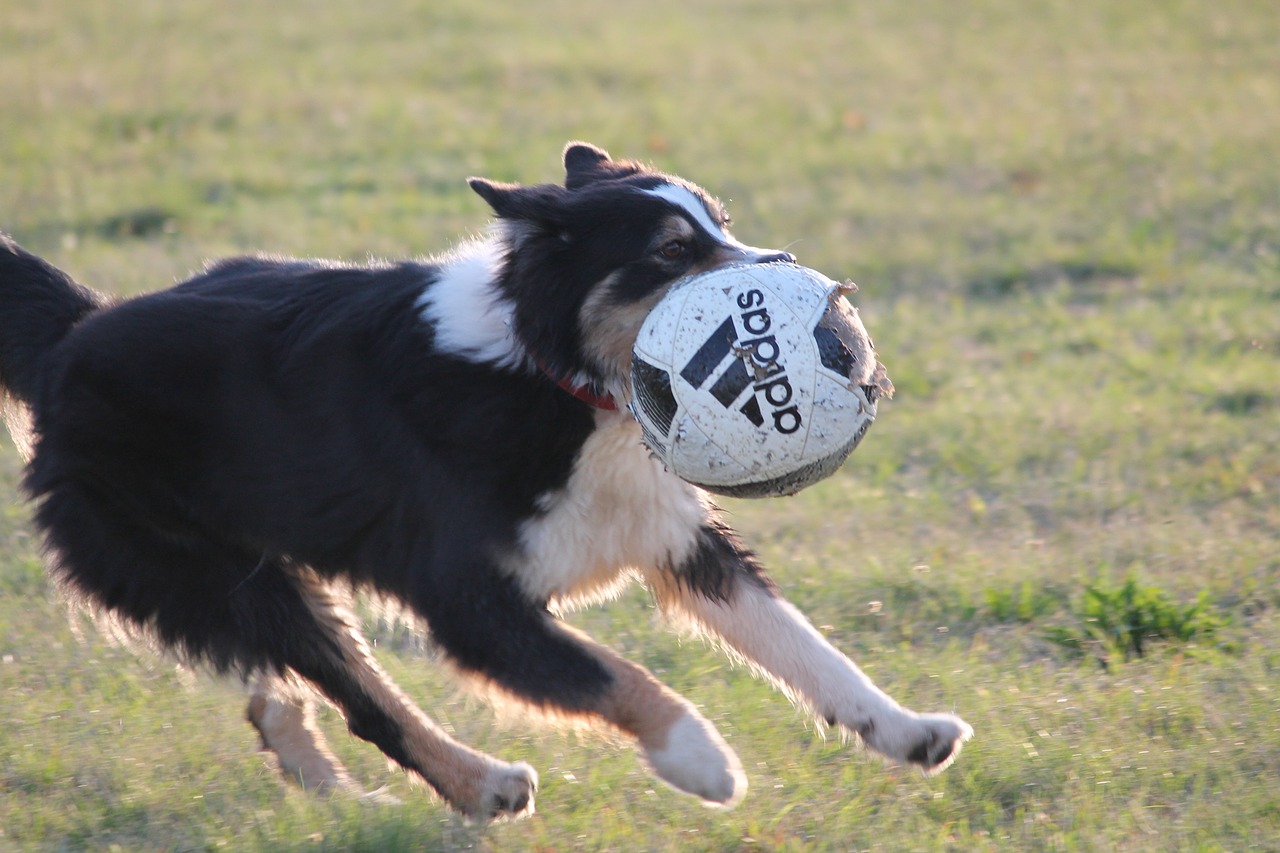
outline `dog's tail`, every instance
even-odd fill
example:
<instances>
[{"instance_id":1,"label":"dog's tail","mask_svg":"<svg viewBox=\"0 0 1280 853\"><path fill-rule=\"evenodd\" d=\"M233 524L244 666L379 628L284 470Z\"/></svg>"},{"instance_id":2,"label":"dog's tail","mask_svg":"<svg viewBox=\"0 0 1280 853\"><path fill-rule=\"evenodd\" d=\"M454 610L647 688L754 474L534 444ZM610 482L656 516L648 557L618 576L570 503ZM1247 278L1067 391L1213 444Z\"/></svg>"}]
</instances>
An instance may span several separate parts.
<instances>
[{"instance_id":1,"label":"dog's tail","mask_svg":"<svg viewBox=\"0 0 1280 853\"><path fill-rule=\"evenodd\" d=\"M0 231L0 405L15 442L26 457L29 453L28 419L24 404L30 404L36 396L49 354L77 322L107 304L104 297L78 284L64 272L18 246L8 235Z\"/></svg>"}]
</instances>

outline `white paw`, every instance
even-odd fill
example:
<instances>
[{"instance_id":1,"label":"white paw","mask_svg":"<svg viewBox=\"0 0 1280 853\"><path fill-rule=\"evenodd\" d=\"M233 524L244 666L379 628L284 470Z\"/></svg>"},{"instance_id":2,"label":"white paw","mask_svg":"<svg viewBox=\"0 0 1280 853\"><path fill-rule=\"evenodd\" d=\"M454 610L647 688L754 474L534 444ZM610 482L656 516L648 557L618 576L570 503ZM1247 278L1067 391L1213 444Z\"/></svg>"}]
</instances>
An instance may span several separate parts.
<instances>
[{"instance_id":1,"label":"white paw","mask_svg":"<svg viewBox=\"0 0 1280 853\"><path fill-rule=\"evenodd\" d=\"M533 814L535 810L534 799L538 784L537 772L528 763L518 762L513 764L501 764L493 768L485 782L476 808L467 810L472 816L492 820L523 817Z\"/></svg>"},{"instance_id":2,"label":"white paw","mask_svg":"<svg viewBox=\"0 0 1280 853\"><path fill-rule=\"evenodd\" d=\"M857 731L867 745L891 759L920 766L927 774L938 773L951 764L960 752L963 745L973 734L973 728L957 716L943 713L921 714L906 712L902 718L883 724L868 723Z\"/></svg>"},{"instance_id":3,"label":"white paw","mask_svg":"<svg viewBox=\"0 0 1280 853\"><path fill-rule=\"evenodd\" d=\"M701 798L709 805L731 807L741 799L747 789L747 781L739 760L708 721L690 712L682 717L668 730L665 746L660 749L647 749L646 757L654 772L673 787Z\"/></svg>"}]
</instances>

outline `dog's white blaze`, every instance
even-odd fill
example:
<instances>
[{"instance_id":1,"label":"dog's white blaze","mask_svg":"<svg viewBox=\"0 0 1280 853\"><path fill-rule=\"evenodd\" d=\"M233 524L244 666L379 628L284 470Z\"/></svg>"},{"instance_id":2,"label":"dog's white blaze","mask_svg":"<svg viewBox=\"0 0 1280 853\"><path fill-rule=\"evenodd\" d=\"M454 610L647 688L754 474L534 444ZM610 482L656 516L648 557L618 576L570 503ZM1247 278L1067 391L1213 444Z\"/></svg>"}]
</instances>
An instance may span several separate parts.
<instances>
[{"instance_id":1,"label":"dog's white blaze","mask_svg":"<svg viewBox=\"0 0 1280 853\"><path fill-rule=\"evenodd\" d=\"M743 262L753 263L767 256L776 255L773 251L743 244L725 231L723 227L712 219L703 201L691 190L675 184L665 184L643 192L658 197L682 209L710 235L722 243L743 253Z\"/></svg>"},{"instance_id":2,"label":"dog's white blaze","mask_svg":"<svg viewBox=\"0 0 1280 853\"><path fill-rule=\"evenodd\" d=\"M497 277L500 272L505 248L498 239L472 241L441 260L442 267L438 279L427 287L417 303L421 316L434 327L436 345L439 349L471 361L491 363L501 367L518 367L526 362L527 354L514 337L512 330L513 305L498 290Z\"/></svg>"},{"instance_id":3,"label":"dog's white blaze","mask_svg":"<svg viewBox=\"0 0 1280 853\"><path fill-rule=\"evenodd\" d=\"M687 188L674 184L665 183L657 187L643 192L662 199L682 209L710 235L730 244L738 245L709 214L704 202L697 195Z\"/></svg>"},{"instance_id":4,"label":"dog's white blaze","mask_svg":"<svg viewBox=\"0 0 1280 853\"><path fill-rule=\"evenodd\" d=\"M519 551L508 563L524 590L535 599L570 604L606 597L615 592L623 569L678 565L693 549L698 531L709 512L700 491L669 474L643 447L638 424L623 412L598 412L597 428L582 447L565 488L541 496L543 514L520 525Z\"/></svg>"}]
</instances>

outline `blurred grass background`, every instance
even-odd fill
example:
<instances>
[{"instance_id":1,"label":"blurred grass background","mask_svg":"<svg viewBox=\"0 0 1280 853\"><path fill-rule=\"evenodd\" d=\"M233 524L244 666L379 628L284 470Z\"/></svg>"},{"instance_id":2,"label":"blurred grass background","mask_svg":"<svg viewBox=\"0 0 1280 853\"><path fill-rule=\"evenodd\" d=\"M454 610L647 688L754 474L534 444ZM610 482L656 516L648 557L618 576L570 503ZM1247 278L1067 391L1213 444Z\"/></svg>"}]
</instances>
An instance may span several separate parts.
<instances>
[{"instance_id":1,"label":"blurred grass background","mask_svg":"<svg viewBox=\"0 0 1280 853\"><path fill-rule=\"evenodd\" d=\"M1280 246L1280 21L1273 4L1246 0L793 2L742 0L501 3L373 1L358 3L62 0L6 6L0 26L0 227L92 286L126 294L159 288L198 270L207 258L248 251L353 258L439 253L482 227L488 214L463 179L560 180L558 151L576 137L689 177L725 200L746 243L790 247L806 264L862 285L857 301L899 392L840 475L790 500L731 504L733 520L771 565L785 592L894 696L917 710L955 709L978 731L955 766L934 780L882 765L819 733L775 694L698 643L682 642L656 624L643 592L573 618L703 706L741 754L753 788L735 812L710 812L654 783L627 749L496 720L431 669L428 651L397 628L372 624L385 664L434 716L473 744L541 771L538 817L493 828L464 826L328 717L336 747L368 788L386 784L406 802L399 809L315 801L281 787L258 755L237 689L110 645L66 612L43 578L13 452L0 458L0 850L499 850L1280 850Z\"/></svg>"}]
</instances>

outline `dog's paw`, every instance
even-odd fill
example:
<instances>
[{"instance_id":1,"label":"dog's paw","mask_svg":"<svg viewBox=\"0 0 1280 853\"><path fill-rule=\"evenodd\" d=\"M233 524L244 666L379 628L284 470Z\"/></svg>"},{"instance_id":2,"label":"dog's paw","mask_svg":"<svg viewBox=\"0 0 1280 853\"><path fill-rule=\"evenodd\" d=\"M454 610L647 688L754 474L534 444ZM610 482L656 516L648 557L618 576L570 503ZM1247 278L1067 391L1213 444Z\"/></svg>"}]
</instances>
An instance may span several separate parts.
<instances>
[{"instance_id":1,"label":"dog's paw","mask_svg":"<svg viewBox=\"0 0 1280 853\"><path fill-rule=\"evenodd\" d=\"M940 772L950 765L960 752L963 745L973 734L973 728L957 716L943 713L921 714L907 712L905 717L891 724L878 726L869 724L859 729L859 733L867 745L891 759L915 765L931 775Z\"/></svg>"},{"instance_id":2,"label":"dog's paw","mask_svg":"<svg viewBox=\"0 0 1280 853\"><path fill-rule=\"evenodd\" d=\"M919 717L924 730L923 736L912 749L906 758L910 763L918 765L927 773L931 775L940 772L950 765L959 754L964 744L973 734L973 728L960 718L949 714L926 714Z\"/></svg>"},{"instance_id":3,"label":"dog's paw","mask_svg":"<svg viewBox=\"0 0 1280 853\"><path fill-rule=\"evenodd\" d=\"M733 807L745 794L747 783L740 761L708 721L690 712L679 719L667 732L666 741L664 747L647 749L645 755L654 773L676 789L698 796L709 806Z\"/></svg>"},{"instance_id":4,"label":"dog's paw","mask_svg":"<svg viewBox=\"0 0 1280 853\"><path fill-rule=\"evenodd\" d=\"M536 772L528 763L518 762L513 764L504 764L493 768L485 781L476 803L469 808L464 809L470 816L490 820L522 818L533 814L535 810L534 800L538 785L538 777Z\"/></svg>"}]
</instances>

